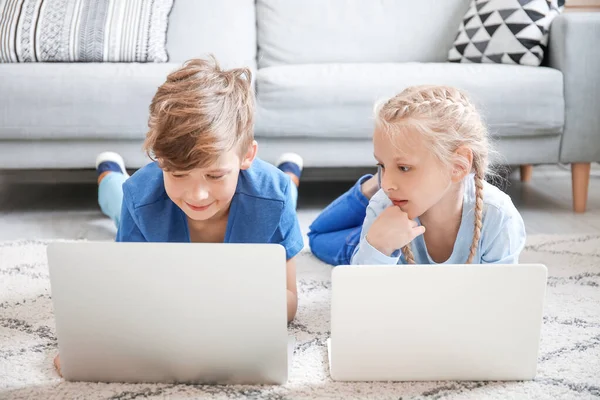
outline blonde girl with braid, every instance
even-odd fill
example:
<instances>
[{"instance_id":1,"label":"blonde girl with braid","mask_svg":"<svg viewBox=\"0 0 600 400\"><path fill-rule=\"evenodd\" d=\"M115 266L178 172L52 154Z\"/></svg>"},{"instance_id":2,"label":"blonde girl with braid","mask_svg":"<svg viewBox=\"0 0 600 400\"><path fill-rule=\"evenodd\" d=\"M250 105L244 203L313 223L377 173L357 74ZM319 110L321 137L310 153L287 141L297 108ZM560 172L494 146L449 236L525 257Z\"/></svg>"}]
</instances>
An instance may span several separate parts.
<instances>
[{"instance_id":1,"label":"blonde girl with braid","mask_svg":"<svg viewBox=\"0 0 600 400\"><path fill-rule=\"evenodd\" d=\"M526 238L523 220L508 196L484 179L489 175L490 144L487 130L477 110L465 94L458 89L442 86L415 86L407 89L376 108L373 142L378 171L377 175L363 177L346 193L331 204L311 225L309 236L311 249L316 256L333 265L348 264L412 264L517 263Z\"/></svg>"}]
</instances>

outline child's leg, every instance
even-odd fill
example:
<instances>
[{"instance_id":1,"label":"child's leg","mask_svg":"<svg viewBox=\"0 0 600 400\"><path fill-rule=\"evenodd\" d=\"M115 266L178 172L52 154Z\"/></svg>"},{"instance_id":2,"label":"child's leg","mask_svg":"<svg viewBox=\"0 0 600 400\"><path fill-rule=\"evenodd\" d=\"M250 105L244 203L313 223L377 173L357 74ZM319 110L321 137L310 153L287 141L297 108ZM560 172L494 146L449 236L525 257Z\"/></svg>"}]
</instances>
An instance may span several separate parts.
<instances>
[{"instance_id":1,"label":"child's leg","mask_svg":"<svg viewBox=\"0 0 600 400\"><path fill-rule=\"evenodd\" d=\"M121 207L123 198L123 191L122 186L127 178L124 174L114 172L116 173L110 173L105 176L100 183L98 189L98 202L103 213L112 219L118 229L119 227L121 211Z\"/></svg>"},{"instance_id":2,"label":"child's leg","mask_svg":"<svg viewBox=\"0 0 600 400\"><path fill-rule=\"evenodd\" d=\"M126 171L123 160L119 154L108 152L99 155L96 162L98 175L98 202L103 213L112 219L118 230L120 221L123 192L122 185L129 177Z\"/></svg>"},{"instance_id":3,"label":"child's leg","mask_svg":"<svg viewBox=\"0 0 600 400\"><path fill-rule=\"evenodd\" d=\"M294 184L292 184L291 187L291 193L294 209L298 208L297 207L298 193L298 187Z\"/></svg>"},{"instance_id":4,"label":"child's leg","mask_svg":"<svg viewBox=\"0 0 600 400\"><path fill-rule=\"evenodd\" d=\"M350 264L352 255L360 240L360 235L370 197L378 190L379 186L376 176L366 175L358 180L350 190L337 199L324 210L310 226L309 239L311 250L316 257L331 265L339 265ZM302 158L296 154L289 153L281 156L277 165L280 170L289 175L293 183L292 188L292 194L293 200L296 205L298 193L298 187L303 166Z\"/></svg>"},{"instance_id":5,"label":"child's leg","mask_svg":"<svg viewBox=\"0 0 600 400\"><path fill-rule=\"evenodd\" d=\"M366 210L369 200L361 190L362 184L373 178L370 174L362 177L345 193L339 197L323 210L319 216L312 223L310 228L311 232L324 233L338 231L362 225L366 214Z\"/></svg>"},{"instance_id":6,"label":"child's leg","mask_svg":"<svg viewBox=\"0 0 600 400\"><path fill-rule=\"evenodd\" d=\"M300 183L300 179L303 168L303 160L301 156L297 154L293 153L286 153L281 155L276 165L279 169L290 177L292 183L291 188L291 192L294 208L298 207L297 206L298 192L298 187Z\"/></svg>"},{"instance_id":7,"label":"child's leg","mask_svg":"<svg viewBox=\"0 0 600 400\"><path fill-rule=\"evenodd\" d=\"M309 234L309 242L312 253L322 261L334 266L341 265L349 265L354 251L359 243L362 226L342 230L323 233L319 233L312 231Z\"/></svg>"},{"instance_id":8,"label":"child's leg","mask_svg":"<svg viewBox=\"0 0 600 400\"><path fill-rule=\"evenodd\" d=\"M358 180L353 187L333 202L320 214L310 226L309 239L310 248L314 255L323 261L333 265L349 264L353 253L360 240L360 234L370 197L378 190L377 178L370 175L366 175Z\"/></svg>"}]
</instances>

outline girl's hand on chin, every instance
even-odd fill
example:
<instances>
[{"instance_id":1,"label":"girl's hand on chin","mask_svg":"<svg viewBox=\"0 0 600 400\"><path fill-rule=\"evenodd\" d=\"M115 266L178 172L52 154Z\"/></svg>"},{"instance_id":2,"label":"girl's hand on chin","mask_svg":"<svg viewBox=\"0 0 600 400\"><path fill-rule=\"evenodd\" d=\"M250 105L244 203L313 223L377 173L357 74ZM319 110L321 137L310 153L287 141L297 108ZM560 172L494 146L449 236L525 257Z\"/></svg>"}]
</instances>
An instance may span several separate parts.
<instances>
[{"instance_id":1,"label":"girl's hand on chin","mask_svg":"<svg viewBox=\"0 0 600 400\"><path fill-rule=\"evenodd\" d=\"M368 243L379 251L387 256L391 256L396 251L413 241L417 236L422 235L425 231L425 226L419 226L417 222L409 219L408 214L396 206L391 206L382 212L377 218L369 230L366 237Z\"/></svg>"}]
</instances>

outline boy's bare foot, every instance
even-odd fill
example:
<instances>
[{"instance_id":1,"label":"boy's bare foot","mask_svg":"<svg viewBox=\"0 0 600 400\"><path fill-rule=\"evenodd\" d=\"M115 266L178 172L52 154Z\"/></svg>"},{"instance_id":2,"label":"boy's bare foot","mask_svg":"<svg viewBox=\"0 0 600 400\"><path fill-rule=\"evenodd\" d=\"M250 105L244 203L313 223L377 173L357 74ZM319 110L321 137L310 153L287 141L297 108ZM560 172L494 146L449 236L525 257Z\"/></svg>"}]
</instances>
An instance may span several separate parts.
<instances>
[{"instance_id":1,"label":"boy's bare foot","mask_svg":"<svg viewBox=\"0 0 600 400\"><path fill-rule=\"evenodd\" d=\"M60 358L58 354L54 359L54 365L59 375L62 377L61 369Z\"/></svg>"},{"instance_id":2,"label":"boy's bare foot","mask_svg":"<svg viewBox=\"0 0 600 400\"><path fill-rule=\"evenodd\" d=\"M378 179L378 175L376 172L376 174L372 176L372 177L361 184L361 191L366 198L370 200L375 194L380 189Z\"/></svg>"},{"instance_id":3,"label":"boy's bare foot","mask_svg":"<svg viewBox=\"0 0 600 400\"><path fill-rule=\"evenodd\" d=\"M280 157L277 163L277 167L283 172L288 175L289 175L293 183L298 187L300 183L300 179L303 168L303 160L301 156L295 153L283 153Z\"/></svg>"}]
</instances>

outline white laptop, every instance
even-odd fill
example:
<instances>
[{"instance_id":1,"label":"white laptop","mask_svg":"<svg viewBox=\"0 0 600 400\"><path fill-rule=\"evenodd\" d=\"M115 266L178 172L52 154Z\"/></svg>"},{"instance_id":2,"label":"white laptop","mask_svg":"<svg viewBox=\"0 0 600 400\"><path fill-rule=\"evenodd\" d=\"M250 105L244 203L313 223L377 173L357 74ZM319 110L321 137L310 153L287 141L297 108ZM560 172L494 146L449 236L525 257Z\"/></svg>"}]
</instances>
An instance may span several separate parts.
<instances>
[{"instance_id":1,"label":"white laptop","mask_svg":"<svg viewBox=\"0 0 600 400\"><path fill-rule=\"evenodd\" d=\"M282 384L288 380L288 350L286 272L285 249L279 245L259 244L123 243L98 242L55 243L48 246L49 269L62 373L66 380L76 381L127 382L171 382L225 384L239 383L256 384Z\"/></svg>"},{"instance_id":2,"label":"white laptop","mask_svg":"<svg viewBox=\"0 0 600 400\"><path fill-rule=\"evenodd\" d=\"M535 378L548 268L542 265L493 265L338 266L332 274L331 324L331 337L328 344L331 379L343 381L412 381L435 380L527 380Z\"/></svg>"}]
</instances>

